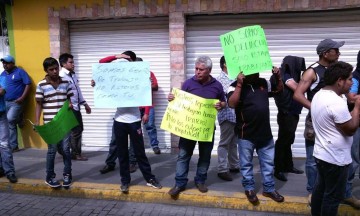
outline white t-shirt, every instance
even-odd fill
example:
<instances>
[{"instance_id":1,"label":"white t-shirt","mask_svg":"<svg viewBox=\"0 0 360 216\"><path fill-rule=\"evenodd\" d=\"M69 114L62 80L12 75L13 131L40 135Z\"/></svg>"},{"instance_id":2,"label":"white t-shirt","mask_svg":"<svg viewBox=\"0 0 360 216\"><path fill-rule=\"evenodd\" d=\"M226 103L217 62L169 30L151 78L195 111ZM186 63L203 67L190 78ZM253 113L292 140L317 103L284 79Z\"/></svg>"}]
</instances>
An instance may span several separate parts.
<instances>
[{"instance_id":1,"label":"white t-shirt","mask_svg":"<svg viewBox=\"0 0 360 216\"><path fill-rule=\"evenodd\" d=\"M341 124L351 120L352 117L348 110L346 102L343 98L337 95L334 91L321 89L318 93L316 93L311 103L311 114L314 130L316 135L313 156L319 159L335 165L342 166L350 164L352 162L351 155L351 148L353 137L342 134L340 130L336 128L336 123Z\"/></svg>"},{"instance_id":2,"label":"white t-shirt","mask_svg":"<svg viewBox=\"0 0 360 216\"><path fill-rule=\"evenodd\" d=\"M122 108L117 108L117 110L115 114L114 120L118 122L125 123L132 123L136 122L141 121L140 112L139 107L126 107Z\"/></svg>"}]
</instances>

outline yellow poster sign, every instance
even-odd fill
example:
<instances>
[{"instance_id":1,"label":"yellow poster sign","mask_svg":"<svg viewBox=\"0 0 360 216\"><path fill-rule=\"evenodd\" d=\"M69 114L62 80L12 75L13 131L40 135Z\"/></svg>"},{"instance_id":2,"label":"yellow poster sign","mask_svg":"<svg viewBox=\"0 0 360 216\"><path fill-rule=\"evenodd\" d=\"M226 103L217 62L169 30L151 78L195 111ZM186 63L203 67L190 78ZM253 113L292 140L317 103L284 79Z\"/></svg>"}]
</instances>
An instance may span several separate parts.
<instances>
[{"instance_id":1,"label":"yellow poster sign","mask_svg":"<svg viewBox=\"0 0 360 216\"><path fill-rule=\"evenodd\" d=\"M211 142L213 138L215 121L216 119L217 111L213 105L219 101L216 99L205 99L201 97L188 93L179 89L174 88L172 92L174 95L175 99L168 104L167 108L163 117L161 125L161 129L163 129L181 137L189 139L198 141Z\"/></svg>"}]
</instances>

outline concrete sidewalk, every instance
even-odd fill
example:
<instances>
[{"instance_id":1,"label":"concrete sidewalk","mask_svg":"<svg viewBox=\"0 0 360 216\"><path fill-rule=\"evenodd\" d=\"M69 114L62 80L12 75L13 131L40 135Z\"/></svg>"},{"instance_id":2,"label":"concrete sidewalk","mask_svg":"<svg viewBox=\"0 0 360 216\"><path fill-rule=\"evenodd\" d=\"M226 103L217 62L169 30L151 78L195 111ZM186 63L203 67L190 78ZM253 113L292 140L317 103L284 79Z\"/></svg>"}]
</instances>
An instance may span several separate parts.
<instances>
[{"instance_id":1,"label":"concrete sidewalk","mask_svg":"<svg viewBox=\"0 0 360 216\"><path fill-rule=\"evenodd\" d=\"M119 189L120 185L119 169L116 167L115 171L105 174L100 174L99 170L103 167L107 152L87 152L83 153L90 159L87 161L73 161L72 165L73 173L73 184L69 190L62 189L56 190L52 189L45 185L44 181L45 177L45 162L47 150L31 149L27 149L14 153L14 158L16 170L16 174L19 179L19 183L13 184L9 183L6 177L0 178L0 191L6 191L56 196L69 196L73 197L105 199L173 204L238 209L259 211L280 212L287 214L298 214L309 215L310 210L307 204L306 179L305 174L298 175L292 174L287 175L289 181L283 182L276 180L276 188L285 198L285 203L277 203L268 198L261 196L262 190L261 179L257 158L253 158L256 163L254 168L256 187L260 201L260 205L254 206L247 201L241 182L241 174L233 174L234 180L230 182L223 181L217 177L217 156L213 155L209 170L207 184L209 188L209 193L201 193L196 189L193 179L195 173L198 156L194 155L190 163L189 182L186 191L182 192L177 200L172 200L167 193L174 184L175 168L177 155L163 152L160 156L149 152L147 154L152 167L152 171L163 186L161 190L151 188L147 186L139 170L131 175L132 177L129 194L122 194ZM58 181L62 179L63 162L61 157L57 155L55 163L55 169ZM356 210L349 206L345 205L341 205L339 213L342 215L359 215L360 211ZM353 192L356 197L360 199L360 180L357 178L354 183L354 188ZM295 159L294 162L296 167L304 170L305 159Z\"/></svg>"}]
</instances>

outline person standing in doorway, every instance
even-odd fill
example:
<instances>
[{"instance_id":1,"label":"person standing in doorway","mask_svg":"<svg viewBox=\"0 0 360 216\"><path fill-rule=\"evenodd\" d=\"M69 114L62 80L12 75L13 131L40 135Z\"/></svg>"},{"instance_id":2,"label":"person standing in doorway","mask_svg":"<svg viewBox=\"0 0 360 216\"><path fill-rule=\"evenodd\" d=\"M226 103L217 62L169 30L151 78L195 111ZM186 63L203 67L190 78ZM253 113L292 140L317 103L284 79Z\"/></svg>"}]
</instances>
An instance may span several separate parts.
<instances>
[{"instance_id":1,"label":"person standing in doorway","mask_svg":"<svg viewBox=\"0 0 360 216\"><path fill-rule=\"evenodd\" d=\"M79 125L75 127L71 130L70 143L71 155L72 159L76 160L85 161L89 159L82 155L82 141L83 123L80 105L84 105L87 114L91 114L91 109L85 100L82 94L79 84L79 80L77 75L74 70L74 60L72 54L64 53L59 56L59 61L62 68L59 74L61 78L68 81L71 85L74 96L70 98L71 100L73 112L76 118L79 123Z\"/></svg>"}]
</instances>

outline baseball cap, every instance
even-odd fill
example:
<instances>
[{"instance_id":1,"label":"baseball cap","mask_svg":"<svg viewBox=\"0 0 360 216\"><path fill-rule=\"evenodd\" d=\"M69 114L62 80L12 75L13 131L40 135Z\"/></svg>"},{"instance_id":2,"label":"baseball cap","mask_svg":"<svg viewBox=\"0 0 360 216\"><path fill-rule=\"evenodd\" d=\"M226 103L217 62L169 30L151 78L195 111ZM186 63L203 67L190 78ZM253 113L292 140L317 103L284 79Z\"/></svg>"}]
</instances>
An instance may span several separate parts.
<instances>
[{"instance_id":1,"label":"baseball cap","mask_svg":"<svg viewBox=\"0 0 360 216\"><path fill-rule=\"evenodd\" d=\"M15 59L10 55L8 55L4 56L2 59L1 57L1 62L14 63L15 63Z\"/></svg>"},{"instance_id":2,"label":"baseball cap","mask_svg":"<svg viewBox=\"0 0 360 216\"><path fill-rule=\"evenodd\" d=\"M324 52L329 50L330 49L334 49L342 47L345 43L345 41L340 41L338 42L331 39L323 39L318 45L316 49L318 55Z\"/></svg>"}]
</instances>

